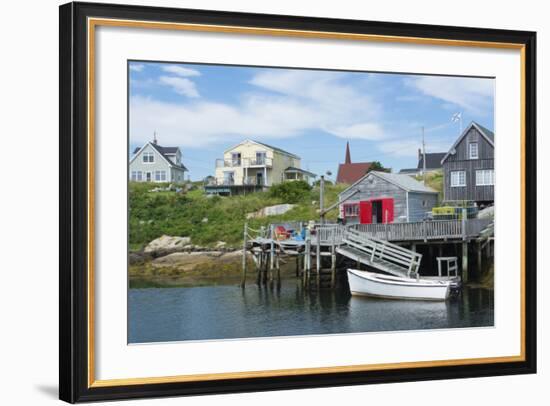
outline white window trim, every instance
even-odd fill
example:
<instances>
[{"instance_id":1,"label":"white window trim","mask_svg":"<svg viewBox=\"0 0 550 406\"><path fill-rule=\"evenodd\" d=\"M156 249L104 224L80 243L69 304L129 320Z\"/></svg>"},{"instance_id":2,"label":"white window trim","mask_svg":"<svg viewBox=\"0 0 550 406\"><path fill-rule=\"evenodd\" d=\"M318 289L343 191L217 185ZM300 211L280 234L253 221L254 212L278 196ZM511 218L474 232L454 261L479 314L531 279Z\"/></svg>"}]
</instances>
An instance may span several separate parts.
<instances>
[{"instance_id":1,"label":"white window trim","mask_svg":"<svg viewBox=\"0 0 550 406\"><path fill-rule=\"evenodd\" d=\"M344 217L348 218L349 217L359 217L359 203L355 203L354 202L350 203L344 203L343 206L344 213ZM347 211L347 209L351 209L352 213L350 215Z\"/></svg>"},{"instance_id":2,"label":"white window trim","mask_svg":"<svg viewBox=\"0 0 550 406\"><path fill-rule=\"evenodd\" d=\"M478 142L470 142L469 145L468 149L469 151L469 159L473 160L478 159L479 159L479 146ZM477 145L476 146L475 150L476 152L475 156L472 155L472 147L473 145Z\"/></svg>"},{"instance_id":3,"label":"white window trim","mask_svg":"<svg viewBox=\"0 0 550 406\"><path fill-rule=\"evenodd\" d=\"M494 173L494 169L482 169L480 170L476 170L476 186L494 186L495 180ZM488 175L491 171L492 175ZM478 181L481 179L481 182Z\"/></svg>"},{"instance_id":4,"label":"white window trim","mask_svg":"<svg viewBox=\"0 0 550 406\"><path fill-rule=\"evenodd\" d=\"M467 186L466 177L466 171L464 170L459 170L455 171L451 171L450 174L450 186L453 187L465 187ZM461 184L460 183L454 184L453 178L453 174L455 174L457 180L460 181L460 173L463 173L464 175L464 182L465 183Z\"/></svg>"},{"instance_id":5,"label":"white window trim","mask_svg":"<svg viewBox=\"0 0 550 406\"><path fill-rule=\"evenodd\" d=\"M154 181L157 182L165 182L167 181L167 177L166 170L155 170L154 173ZM157 177L157 173L158 175L158 180Z\"/></svg>"},{"instance_id":6,"label":"white window trim","mask_svg":"<svg viewBox=\"0 0 550 406\"><path fill-rule=\"evenodd\" d=\"M155 162L155 156L154 152L150 151L144 151L142 155L142 163L145 164L154 164ZM152 160L150 161L145 161L145 157L147 156L151 156L152 158Z\"/></svg>"}]
</instances>

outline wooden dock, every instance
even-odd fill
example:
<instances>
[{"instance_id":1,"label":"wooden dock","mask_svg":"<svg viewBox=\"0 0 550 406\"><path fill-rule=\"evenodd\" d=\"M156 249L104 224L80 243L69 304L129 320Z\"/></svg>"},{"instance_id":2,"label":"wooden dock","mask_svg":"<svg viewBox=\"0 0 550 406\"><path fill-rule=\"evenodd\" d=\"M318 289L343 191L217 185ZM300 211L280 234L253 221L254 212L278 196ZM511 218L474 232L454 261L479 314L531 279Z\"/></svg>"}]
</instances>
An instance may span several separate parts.
<instances>
[{"instance_id":1,"label":"wooden dock","mask_svg":"<svg viewBox=\"0 0 550 406\"><path fill-rule=\"evenodd\" d=\"M307 227L305 222L274 224L259 230L250 229L245 224L243 251L252 253L256 269L258 283L280 283L280 262L294 258L296 265L296 276L302 278L304 286L334 287L336 281L337 263L340 257L353 261L360 269L361 265L396 276L417 277L422 257L416 250L416 243L433 244L452 243L462 245L462 279L465 283L468 279L468 243L474 239L481 246L481 239L487 239L486 234L492 230L492 219L462 219L458 220L430 221L410 223L370 224L351 225L331 224L317 224ZM279 225L286 230L292 230L293 237L279 235L276 230ZM243 286L246 279L246 262L243 255Z\"/></svg>"}]
</instances>

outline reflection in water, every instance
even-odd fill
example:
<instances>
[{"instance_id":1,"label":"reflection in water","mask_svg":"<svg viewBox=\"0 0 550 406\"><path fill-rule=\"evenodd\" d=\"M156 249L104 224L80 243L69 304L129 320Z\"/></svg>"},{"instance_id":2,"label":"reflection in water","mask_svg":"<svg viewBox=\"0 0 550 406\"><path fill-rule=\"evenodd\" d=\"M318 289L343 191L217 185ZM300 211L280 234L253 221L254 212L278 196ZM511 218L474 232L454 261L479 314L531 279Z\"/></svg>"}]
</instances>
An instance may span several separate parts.
<instances>
[{"instance_id":1,"label":"reflection in water","mask_svg":"<svg viewBox=\"0 0 550 406\"><path fill-rule=\"evenodd\" d=\"M131 289L129 293L129 342L134 343L169 341L300 335L442 328L493 326L493 307L494 299L492 290L466 288L457 296L446 302L433 302L379 299L351 296L346 283L337 289L305 291L297 279L284 279L279 287L249 285L244 290L232 285L180 288Z\"/></svg>"}]
</instances>

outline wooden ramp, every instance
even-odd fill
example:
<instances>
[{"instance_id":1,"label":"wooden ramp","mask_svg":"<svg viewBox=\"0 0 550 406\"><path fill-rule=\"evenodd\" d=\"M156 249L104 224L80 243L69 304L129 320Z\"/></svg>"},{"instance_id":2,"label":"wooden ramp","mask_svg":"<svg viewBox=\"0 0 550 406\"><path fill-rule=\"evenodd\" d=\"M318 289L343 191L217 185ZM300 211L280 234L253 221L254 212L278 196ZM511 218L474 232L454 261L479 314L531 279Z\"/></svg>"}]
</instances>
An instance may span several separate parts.
<instances>
[{"instance_id":1,"label":"wooden ramp","mask_svg":"<svg viewBox=\"0 0 550 406\"><path fill-rule=\"evenodd\" d=\"M417 277L422 255L410 250L388 242L369 237L364 233L353 229L345 230L342 240L342 244L335 250L340 254L353 260L386 273L397 276L406 277Z\"/></svg>"}]
</instances>

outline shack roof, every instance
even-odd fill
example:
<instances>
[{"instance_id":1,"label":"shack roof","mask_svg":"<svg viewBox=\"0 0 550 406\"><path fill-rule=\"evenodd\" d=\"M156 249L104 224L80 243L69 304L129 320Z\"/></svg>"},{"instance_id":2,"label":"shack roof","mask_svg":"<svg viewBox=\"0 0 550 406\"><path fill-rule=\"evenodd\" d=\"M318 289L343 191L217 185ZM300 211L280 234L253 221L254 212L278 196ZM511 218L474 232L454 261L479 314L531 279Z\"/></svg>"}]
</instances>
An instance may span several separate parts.
<instances>
[{"instance_id":1,"label":"shack roof","mask_svg":"<svg viewBox=\"0 0 550 406\"><path fill-rule=\"evenodd\" d=\"M409 175L401 174L390 173L378 171L371 171L349 187L347 189L340 193L341 195L354 188L358 184L368 177L371 176L377 177L388 182L393 184L398 187L408 192L424 193L437 194L437 191L429 187L418 181Z\"/></svg>"}]
</instances>

